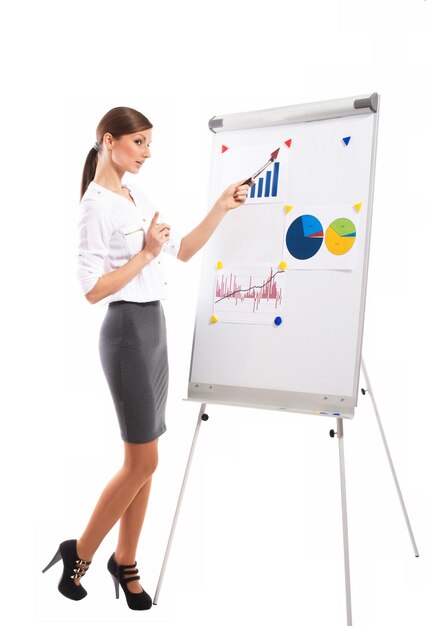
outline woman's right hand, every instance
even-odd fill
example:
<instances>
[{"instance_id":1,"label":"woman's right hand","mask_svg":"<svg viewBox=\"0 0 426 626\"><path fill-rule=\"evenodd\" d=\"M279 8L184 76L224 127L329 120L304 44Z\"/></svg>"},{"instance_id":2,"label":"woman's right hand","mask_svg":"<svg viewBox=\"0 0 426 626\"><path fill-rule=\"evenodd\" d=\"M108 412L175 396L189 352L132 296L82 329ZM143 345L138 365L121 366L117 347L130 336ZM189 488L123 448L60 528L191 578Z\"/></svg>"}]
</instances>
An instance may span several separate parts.
<instances>
[{"instance_id":1,"label":"woman's right hand","mask_svg":"<svg viewBox=\"0 0 426 626\"><path fill-rule=\"evenodd\" d=\"M148 252L154 259L160 253L163 245L170 238L170 225L163 223L156 223L159 215L159 211L156 211L148 229L146 233L145 244L143 250Z\"/></svg>"}]
</instances>

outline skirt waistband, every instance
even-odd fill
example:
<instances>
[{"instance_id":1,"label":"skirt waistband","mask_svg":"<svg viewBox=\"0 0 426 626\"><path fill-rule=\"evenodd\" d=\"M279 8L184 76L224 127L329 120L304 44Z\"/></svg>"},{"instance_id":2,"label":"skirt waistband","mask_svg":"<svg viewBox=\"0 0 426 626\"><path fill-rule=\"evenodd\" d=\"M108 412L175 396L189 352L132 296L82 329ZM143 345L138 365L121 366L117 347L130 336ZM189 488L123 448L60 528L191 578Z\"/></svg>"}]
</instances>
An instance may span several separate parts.
<instances>
[{"instance_id":1,"label":"skirt waistband","mask_svg":"<svg viewBox=\"0 0 426 626\"><path fill-rule=\"evenodd\" d=\"M138 302L122 300L117 300L119 301L115 301L109 302L108 306L127 304L133 304L141 306L152 305L157 305L161 302L159 300L142 302Z\"/></svg>"}]
</instances>

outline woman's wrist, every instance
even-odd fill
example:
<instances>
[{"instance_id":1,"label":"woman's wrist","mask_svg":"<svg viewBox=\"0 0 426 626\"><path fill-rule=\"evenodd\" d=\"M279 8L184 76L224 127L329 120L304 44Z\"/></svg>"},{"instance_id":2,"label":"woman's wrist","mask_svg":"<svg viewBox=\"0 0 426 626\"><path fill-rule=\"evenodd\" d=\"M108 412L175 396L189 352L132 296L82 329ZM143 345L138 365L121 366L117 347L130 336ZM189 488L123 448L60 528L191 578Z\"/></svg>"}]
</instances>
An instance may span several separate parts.
<instances>
[{"instance_id":1,"label":"woman's wrist","mask_svg":"<svg viewBox=\"0 0 426 626\"><path fill-rule=\"evenodd\" d=\"M215 213L220 213L225 214L228 210L226 206L226 203L218 199L215 203L212 208L212 211Z\"/></svg>"},{"instance_id":2,"label":"woman's wrist","mask_svg":"<svg viewBox=\"0 0 426 626\"><path fill-rule=\"evenodd\" d=\"M140 257L144 259L146 263L148 263L152 261L155 257L155 255L149 251L144 248L138 254Z\"/></svg>"}]
</instances>

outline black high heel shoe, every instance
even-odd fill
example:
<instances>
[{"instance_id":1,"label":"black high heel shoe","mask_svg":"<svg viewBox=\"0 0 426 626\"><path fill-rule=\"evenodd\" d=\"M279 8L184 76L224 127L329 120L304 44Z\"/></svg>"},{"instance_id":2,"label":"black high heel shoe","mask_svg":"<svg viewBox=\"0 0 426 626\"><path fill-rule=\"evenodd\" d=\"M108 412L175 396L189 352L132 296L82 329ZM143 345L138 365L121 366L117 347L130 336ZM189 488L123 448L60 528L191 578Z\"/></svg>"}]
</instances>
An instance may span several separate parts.
<instances>
[{"instance_id":1,"label":"black high heel shoe","mask_svg":"<svg viewBox=\"0 0 426 626\"><path fill-rule=\"evenodd\" d=\"M116 561L113 553L108 562L107 567L112 577L114 583L117 600L119 597L119 586L121 585L126 597L127 603L130 609L137 610L147 610L151 608L152 604L152 599L143 589L142 592L136 593L131 592L127 587L127 583L136 580L140 580L140 576L135 574L139 573L136 567L137 562L130 565L119 565ZM130 578L125 576L131 574Z\"/></svg>"},{"instance_id":2,"label":"black high heel shoe","mask_svg":"<svg viewBox=\"0 0 426 626\"><path fill-rule=\"evenodd\" d=\"M58 585L59 592L68 598L74 600L81 600L87 595L87 591L83 588L81 584L77 584L73 581L82 577L86 572L88 568L84 568L80 566L89 566L92 562L83 560L78 556L76 548L77 540L73 539L62 542L53 558L49 563L41 572L44 573L62 558L64 567L62 575Z\"/></svg>"}]
</instances>

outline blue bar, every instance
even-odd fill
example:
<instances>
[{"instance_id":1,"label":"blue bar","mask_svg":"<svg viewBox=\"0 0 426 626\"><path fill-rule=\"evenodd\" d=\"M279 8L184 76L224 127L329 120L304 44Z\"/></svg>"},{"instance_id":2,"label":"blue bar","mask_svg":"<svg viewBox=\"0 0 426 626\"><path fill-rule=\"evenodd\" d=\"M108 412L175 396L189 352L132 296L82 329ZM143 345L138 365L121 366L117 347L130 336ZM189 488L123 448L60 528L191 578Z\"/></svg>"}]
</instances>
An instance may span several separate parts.
<instances>
[{"instance_id":1,"label":"blue bar","mask_svg":"<svg viewBox=\"0 0 426 626\"><path fill-rule=\"evenodd\" d=\"M272 185L272 196L276 197L277 195L278 187L279 167L279 162L274 162L273 182Z\"/></svg>"},{"instance_id":2,"label":"blue bar","mask_svg":"<svg viewBox=\"0 0 426 626\"><path fill-rule=\"evenodd\" d=\"M250 198L254 198L255 197L256 183L251 187L250 192Z\"/></svg>"},{"instance_id":3,"label":"blue bar","mask_svg":"<svg viewBox=\"0 0 426 626\"><path fill-rule=\"evenodd\" d=\"M265 192L265 197L269 197L270 195L270 190L271 176L271 172L269 171L266 172Z\"/></svg>"},{"instance_id":4,"label":"blue bar","mask_svg":"<svg viewBox=\"0 0 426 626\"><path fill-rule=\"evenodd\" d=\"M263 178L259 178L258 181L258 191L257 196L258 198L262 197L263 187Z\"/></svg>"}]
</instances>

